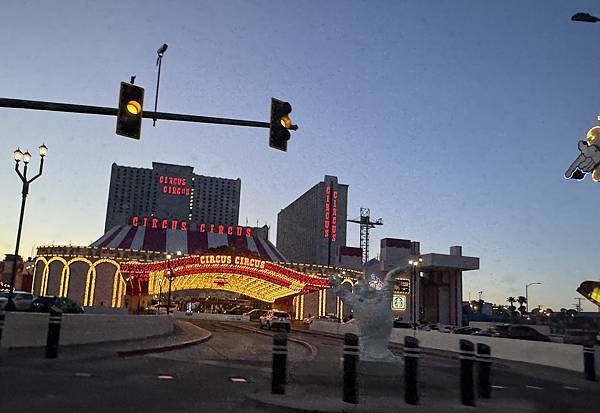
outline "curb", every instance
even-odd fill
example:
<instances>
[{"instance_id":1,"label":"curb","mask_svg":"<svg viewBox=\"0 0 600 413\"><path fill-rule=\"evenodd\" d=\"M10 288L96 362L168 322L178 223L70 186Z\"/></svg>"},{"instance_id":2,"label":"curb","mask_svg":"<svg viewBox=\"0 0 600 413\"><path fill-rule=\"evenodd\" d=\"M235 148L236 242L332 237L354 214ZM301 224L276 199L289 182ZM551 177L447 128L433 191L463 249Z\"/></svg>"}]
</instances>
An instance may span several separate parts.
<instances>
[{"instance_id":1,"label":"curb","mask_svg":"<svg viewBox=\"0 0 600 413\"><path fill-rule=\"evenodd\" d=\"M311 359L314 359L318 353L317 348L311 344L305 341L296 338L288 337L288 341L297 343L304 347L308 349L311 355ZM263 335L272 337L272 335L267 332L251 327L242 326L231 324L224 324L224 325L252 332Z\"/></svg>"},{"instance_id":2,"label":"curb","mask_svg":"<svg viewBox=\"0 0 600 413\"><path fill-rule=\"evenodd\" d=\"M117 352L118 356L124 358L138 356L146 354L166 352L180 349L188 347L202 343L209 340L212 336L212 333L206 330L201 329L207 333L204 337L197 339L190 340L179 343L152 347L140 349L120 351Z\"/></svg>"}]
</instances>

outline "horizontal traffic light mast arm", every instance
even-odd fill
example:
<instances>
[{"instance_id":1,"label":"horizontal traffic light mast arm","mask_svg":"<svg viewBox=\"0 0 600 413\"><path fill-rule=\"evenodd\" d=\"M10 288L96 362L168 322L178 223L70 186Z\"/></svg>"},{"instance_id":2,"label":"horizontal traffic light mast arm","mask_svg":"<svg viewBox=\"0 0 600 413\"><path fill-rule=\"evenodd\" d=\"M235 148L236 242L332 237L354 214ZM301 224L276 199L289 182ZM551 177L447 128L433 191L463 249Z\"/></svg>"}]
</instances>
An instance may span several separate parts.
<instances>
[{"instance_id":1,"label":"horizontal traffic light mast arm","mask_svg":"<svg viewBox=\"0 0 600 413\"><path fill-rule=\"evenodd\" d=\"M73 104L16 99L0 98L0 107L51 111L100 115L117 116L118 109L114 108ZM143 111L142 116L144 118L177 121L230 125L266 128L270 127L269 122L264 122L234 119L210 117L203 116L160 112Z\"/></svg>"}]
</instances>

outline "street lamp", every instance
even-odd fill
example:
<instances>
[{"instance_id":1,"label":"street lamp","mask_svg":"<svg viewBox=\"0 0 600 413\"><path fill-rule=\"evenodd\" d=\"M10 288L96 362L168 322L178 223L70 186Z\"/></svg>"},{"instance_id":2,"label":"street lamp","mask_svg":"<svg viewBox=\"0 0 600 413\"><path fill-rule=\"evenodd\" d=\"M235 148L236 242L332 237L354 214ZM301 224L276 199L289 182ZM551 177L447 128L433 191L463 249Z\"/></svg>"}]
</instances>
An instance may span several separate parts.
<instances>
[{"instance_id":1,"label":"street lamp","mask_svg":"<svg viewBox=\"0 0 600 413\"><path fill-rule=\"evenodd\" d=\"M600 21L600 19L596 17L591 15L588 13L579 12L575 14L571 17L572 22L573 21L586 22L591 23L595 23L599 21Z\"/></svg>"},{"instance_id":2,"label":"street lamp","mask_svg":"<svg viewBox=\"0 0 600 413\"><path fill-rule=\"evenodd\" d=\"M528 287L534 285L540 285L543 283L537 282L533 282L535 283L526 284L526 297L525 295L526 300L525 305L526 303L526 310L528 314L529 312L528 307L529 309L528 291Z\"/></svg>"},{"instance_id":3,"label":"street lamp","mask_svg":"<svg viewBox=\"0 0 600 413\"><path fill-rule=\"evenodd\" d=\"M41 176L43 171L44 160L48 149L43 143L39 148L39 154L41 158L40 162L39 171L37 175L30 179L27 178L28 165L31 159L31 155L27 150L24 154L18 147L13 153L15 162L15 171L21 180L22 182L22 198L18 228L12 269L10 287L8 301L5 307L5 310L10 311L15 311L15 306L13 300L13 293L15 288L16 270L23 222L26 199L29 191L29 185L35 180ZM21 160L24 164L22 173L19 168Z\"/></svg>"},{"instance_id":4,"label":"street lamp","mask_svg":"<svg viewBox=\"0 0 600 413\"><path fill-rule=\"evenodd\" d=\"M416 330L417 320L416 313L417 309L416 304L416 284L417 276L416 278L417 271L417 267L422 264L423 259L420 257L417 259L408 261L411 271L411 288L412 318L413 330Z\"/></svg>"},{"instance_id":5,"label":"street lamp","mask_svg":"<svg viewBox=\"0 0 600 413\"><path fill-rule=\"evenodd\" d=\"M172 286L173 270L171 264L171 258L172 258L171 254L167 254L166 259L167 257L167 263L169 275L168 276L169 283L168 284L168 288L167 307L167 314L170 314L171 298ZM182 255L181 251L177 251L177 256L181 256Z\"/></svg>"}]
</instances>

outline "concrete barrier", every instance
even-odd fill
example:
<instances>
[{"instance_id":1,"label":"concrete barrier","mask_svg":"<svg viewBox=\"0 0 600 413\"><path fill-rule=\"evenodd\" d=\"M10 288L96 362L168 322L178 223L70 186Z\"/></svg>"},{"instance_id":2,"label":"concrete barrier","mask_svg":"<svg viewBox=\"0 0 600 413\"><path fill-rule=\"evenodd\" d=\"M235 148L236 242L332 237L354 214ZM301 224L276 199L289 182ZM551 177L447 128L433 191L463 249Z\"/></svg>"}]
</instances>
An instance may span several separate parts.
<instances>
[{"instance_id":1,"label":"concrete barrier","mask_svg":"<svg viewBox=\"0 0 600 413\"><path fill-rule=\"evenodd\" d=\"M212 313L198 313L196 312L188 313L180 311L176 311L173 313L176 319L193 319L204 320L227 321L248 321L250 320L249 316L245 315L224 314Z\"/></svg>"},{"instance_id":2,"label":"concrete barrier","mask_svg":"<svg viewBox=\"0 0 600 413\"><path fill-rule=\"evenodd\" d=\"M491 347L492 357L502 359L538 364L583 372L583 351L582 346L568 344L509 339L503 338L453 334L434 331L423 331L417 330L416 335L421 347L454 352L458 352L460 338L466 338L475 343L484 343ZM355 323L344 324L319 321L313 321L310 326L310 330L318 331L342 335L346 333L356 333L356 327ZM413 336L413 329L400 329L394 328L391 333L390 343L403 344L405 336Z\"/></svg>"},{"instance_id":3,"label":"concrete barrier","mask_svg":"<svg viewBox=\"0 0 600 413\"><path fill-rule=\"evenodd\" d=\"M173 318L165 316L138 315L79 314L63 314L60 336L60 345L74 345L133 339L139 339L173 333ZM46 343L49 315L42 313L15 313L6 313L6 321L1 343L1 348L36 347L43 347Z\"/></svg>"}]
</instances>

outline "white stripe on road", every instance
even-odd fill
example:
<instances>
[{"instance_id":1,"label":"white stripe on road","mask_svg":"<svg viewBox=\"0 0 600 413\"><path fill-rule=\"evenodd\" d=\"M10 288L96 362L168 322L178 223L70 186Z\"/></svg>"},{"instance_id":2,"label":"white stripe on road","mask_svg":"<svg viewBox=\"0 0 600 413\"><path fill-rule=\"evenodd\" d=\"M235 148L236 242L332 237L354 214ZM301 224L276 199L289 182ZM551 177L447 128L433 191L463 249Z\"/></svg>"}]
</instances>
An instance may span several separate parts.
<instances>
[{"instance_id":1,"label":"white stripe on road","mask_svg":"<svg viewBox=\"0 0 600 413\"><path fill-rule=\"evenodd\" d=\"M534 386L526 385L525 388L527 388L536 390L540 390L544 389L542 387Z\"/></svg>"},{"instance_id":2,"label":"white stripe on road","mask_svg":"<svg viewBox=\"0 0 600 413\"><path fill-rule=\"evenodd\" d=\"M493 385L490 387L494 388L499 389L506 389L507 387L499 385Z\"/></svg>"},{"instance_id":3,"label":"white stripe on road","mask_svg":"<svg viewBox=\"0 0 600 413\"><path fill-rule=\"evenodd\" d=\"M169 375L157 375L158 379L163 380L172 380L173 378L173 376Z\"/></svg>"},{"instance_id":4,"label":"white stripe on road","mask_svg":"<svg viewBox=\"0 0 600 413\"><path fill-rule=\"evenodd\" d=\"M564 389L573 390L579 390L579 388L578 387L566 386L567 385L563 386Z\"/></svg>"},{"instance_id":5,"label":"white stripe on road","mask_svg":"<svg viewBox=\"0 0 600 413\"><path fill-rule=\"evenodd\" d=\"M76 372L74 375L77 377L91 377L91 374L90 373Z\"/></svg>"}]
</instances>

